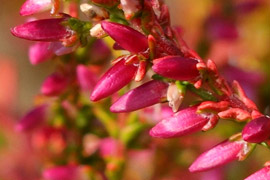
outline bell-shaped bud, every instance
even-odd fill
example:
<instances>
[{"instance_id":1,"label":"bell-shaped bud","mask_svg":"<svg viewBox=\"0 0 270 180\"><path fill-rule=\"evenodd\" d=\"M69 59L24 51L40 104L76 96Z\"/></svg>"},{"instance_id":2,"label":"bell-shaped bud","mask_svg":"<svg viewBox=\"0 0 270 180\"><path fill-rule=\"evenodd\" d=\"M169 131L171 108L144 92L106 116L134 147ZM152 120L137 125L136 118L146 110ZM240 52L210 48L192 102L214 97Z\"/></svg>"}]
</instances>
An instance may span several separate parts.
<instances>
[{"instance_id":1,"label":"bell-shaped bud","mask_svg":"<svg viewBox=\"0 0 270 180\"><path fill-rule=\"evenodd\" d=\"M59 73L54 73L46 78L41 87L41 92L43 95L50 96L56 96L60 94L65 91L69 83L69 79L64 75Z\"/></svg>"},{"instance_id":2,"label":"bell-shaped bud","mask_svg":"<svg viewBox=\"0 0 270 180\"><path fill-rule=\"evenodd\" d=\"M126 61L122 60L118 62L107 71L101 78L98 82L93 91L90 98L93 101L97 101L104 98L108 97L122 88L126 85L133 79L137 69L137 67L132 64L129 64L125 65L125 62Z\"/></svg>"},{"instance_id":3,"label":"bell-shaped bud","mask_svg":"<svg viewBox=\"0 0 270 180\"><path fill-rule=\"evenodd\" d=\"M148 41L146 36L139 32L131 28L131 27L116 23L106 21L102 21L101 25L104 31L113 39L123 48L133 53L138 53L147 50L148 46Z\"/></svg>"},{"instance_id":4,"label":"bell-shaped bud","mask_svg":"<svg viewBox=\"0 0 270 180\"><path fill-rule=\"evenodd\" d=\"M70 180L79 179L79 167L69 165L71 166L61 166L49 168L44 170L43 173L43 178L46 180Z\"/></svg>"},{"instance_id":5,"label":"bell-shaped bud","mask_svg":"<svg viewBox=\"0 0 270 180\"><path fill-rule=\"evenodd\" d=\"M36 65L45 61L53 57L54 53L52 49L50 47L51 42L39 42L35 44L31 46L30 45L29 52L29 59L32 65Z\"/></svg>"},{"instance_id":6,"label":"bell-shaped bud","mask_svg":"<svg viewBox=\"0 0 270 180\"><path fill-rule=\"evenodd\" d=\"M258 171L246 178L243 180L266 180L270 179L270 168L269 166L265 166L265 167Z\"/></svg>"},{"instance_id":7,"label":"bell-shaped bud","mask_svg":"<svg viewBox=\"0 0 270 180\"><path fill-rule=\"evenodd\" d=\"M15 27L11 29L11 33L15 36L21 38L29 40L38 41L58 41L58 40L66 38L72 35L72 31L66 27L62 24L66 19L67 18L56 18L52 19L45 19L28 22L24 24Z\"/></svg>"},{"instance_id":8,"label":"bell-shaped bud","mask_svg":"<svg viewBox=\"0 0 270 180\"><path fill-rule=\"evenodd\" d=\"M197 106L194 106L181 110L173 115L163 120L151 129L150 134L150 135L154 137L165 138L169 138L178 137L196 132L202 130L202 129L208 122L211 118L213 114L198 114L197 111Z\"/></svg>"},{"instance_id":9,"label":"bell-shaped bud","mask_svg":"<svg viewBox=\"0 0 270 180\"><path fill-rule=\"evenodd\" d=\"M157 59L156 59L153 61L154 65L153 64L152 68L156 73L168 78L169 78L182 81L187 80L191 80L199 76L199 72L196 67L196 65L198 62L198 61L193 59L181 57L182 56L167 56Z\"/></svg>"},{"instance_id":10,"label":"bell-shaped bud","mask_svg":"<svg viewBox=\"0 0 270 180\"><path fill-rule=\"evenodd\" d=\"M37 107L36 107L29 112L24 116L21 119L16 125L15 128L16 131L25 131L34 129L36 127L46 120L46 116L48 107L48 105L42 105Z\"/></svg>"},{"instance_id":11,"label":"bell-shaped bud","mask_svg":"<svg viewBox=\"0 0 270 180\"><path fill-rule=\"evenodd\" d=\"M243 148L245 148L245 144L247 144L243 141L224 141L207 151L200 155L192 164L189 168L190 173L191 172L197 172L204 171L223 165L235 160L239 159L239 156L241 156Z\"/></svg>"},{"instance_id":12,"label":"bell-shaped bud","mask_svg":"<svg viewBox=\"0 0 270 180\"><path fill-rule=\"evenodd\" d=\"M266 116L262 116L253 120L246 124L242 132L242 136L245 141L253 143L259 143L263 141L264 141L270 137L270 118Z\"/></svg>"},{"instance_id":13,"label":"bell-shaped bud","mask_svg":"<svg viewBox=\"0 0 270 180\"><path fill-rule=\"evenodd\" d=\"M98 78L96 74L88 67L84 65L78 65L76 69L77 79L80 86L82 90L86 90L89 91L93 89L96 84L98 80Z\"/></svg>"},{"instance_id":14,"label":"bell-shaped bud","mask_svg":"<svg viewBox=\"0 0 270 180\"><path fill-rule=\"evenodd\" d=\"M131 90L118 99L111 107L110 110L113 112L118 112L116 113L123 112L128 112L133 111L147 107L155 104L161 102L162 99L166 97L166 93L168 86L168 84L161 81L156 80L152 80L136 88Z\"/></svg>"},{"instance_id":15,"label":"bell-shaped bud","mask_svg":"<svg viewBox=\"0 0 270 180\"><path fill-rule=\"evenodd\" d=\"M26 16L41 12L47 10L49 10L52 4L52 0L26 0L26 1L22 6L20 10L20 15L22 16Z\"/></svg>"}]
</instances>

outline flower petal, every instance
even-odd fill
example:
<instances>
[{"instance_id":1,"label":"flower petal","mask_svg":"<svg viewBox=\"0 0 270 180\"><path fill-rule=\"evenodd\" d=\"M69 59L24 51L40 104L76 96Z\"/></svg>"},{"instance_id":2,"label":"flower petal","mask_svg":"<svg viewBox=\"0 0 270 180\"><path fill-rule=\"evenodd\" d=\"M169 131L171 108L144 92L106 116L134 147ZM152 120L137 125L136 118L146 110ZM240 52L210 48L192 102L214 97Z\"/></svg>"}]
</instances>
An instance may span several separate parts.
<instances>
[{"instance_id":1,"label":"flower petal","mask_svg":"<svg viewBox=\"0 0 270 180\"><path fill-rule=\"evenodd\" d=\"M152 80L132 90L131 90L125 94L120 98L111 106L110 110L113 112L128 112L137 110L160 102L162 98L166 97L166 93L168 86L168 84L161 81L156 80Z\"/></svg>"},{"instance_id":2,"label":"flower petal","mask_svg":"<svg viewBox=\"0 0 270 180\"><path fill-rule=\"evenodd\" d=\"M190 173L191 172L198 172L208 170L212 168L214 168L230 162L237 159L239 154L242 150L244 146L244 142L242 141L236 141L230 142L232 141L224 141L207 151L200 155L193 163L189 168Z\"/></svg>"},{"instance_id":3,"label":"flower petal","mask_svg":"<svg viewBox=\"0 0 270 180\"><path fill-rule=\"evenodd\" d=\"M102 25L103 30L111 36L111 38L115 40L120 46L129 51L135 53L143 52L143 51L147 50L148 46L148 44L147 37L142 34L139 32L127 26L120 24L106 21L102 21L101 25Z\"/></svg>"},{"instance_id":4,"label":"flower petal","mask_svg":"<svg viewBox=\"0 0 270 180\"><path fill-rule=\"evenodd\" d=\"M93 91L90 98L93 101L97 101L101 99L105 98L121 89L122 88L130 82L134 77L137 67L132 64L126 65L124 60L121 60L109 69L101 78L98 82Z\"/></svg>"},{"instance_id":5,"label":"flower petal","mask_svg":"<svg viewBox=\"0 0 270 180\"><path fill-rule=\"evenodd\" d=\"M152 68L156 73L161 75L165 77L171 78L177 80L183 80L181 81L187 80L191 80L199 76L199 72L196 67L197 61L193 59L181 57L182 56L168 56L157 59L156 59L153 61L154 65L153 64Z\"/></svg>"},{"instance_id":6,"label":"flower petal","mask_svg":"<svg viewBox=\"0 0 270 180\"><path fill-rule=\"evenodd\" d=\"M70 30L62 24L66 19L67 18L56 18L52 19L45 19L28 22L24 24L15 27L11 29L11 33L15 36L21 38L29 40L38 41L57 41L64 38L71 36L72 32L71 30Z\"/></svg>"},{"instance_id":7,"label":"flower petal","mask_svg":"<svg viewBox=\"0 0 270 180\"><path fill-rule=\"evenodd\" d=\"M202 128L206 125L210 118L206 115L197 114L196 112L197 110L197 106L193 106L182 110L176 113L172 116L165 119L158 123L156 126L151 129L150 134L152 137L167 138L178 137L196 132L202 130Z\"/></svg>"}]
</instances>

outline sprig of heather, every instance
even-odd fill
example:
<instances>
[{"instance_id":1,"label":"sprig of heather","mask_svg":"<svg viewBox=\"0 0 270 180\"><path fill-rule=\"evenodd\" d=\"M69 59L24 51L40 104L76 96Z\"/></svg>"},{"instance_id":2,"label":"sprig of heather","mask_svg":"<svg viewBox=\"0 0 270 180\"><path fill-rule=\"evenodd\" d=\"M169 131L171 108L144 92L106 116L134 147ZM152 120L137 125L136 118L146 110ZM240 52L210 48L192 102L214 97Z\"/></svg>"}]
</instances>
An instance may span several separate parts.
<instances>
[{"instance_id":1,"label":"sprig of heather","mask_svg":"<svg viewBox=\"0 0 270 180\"><path fill-rule=\"evenodd\" d=\"M215 63L211 60L204 61L199 55L187 46L178 32L170 26L170 19L167 6L163 2L154 0L148 1L142 1L130 0L128 1L120 1L127 23L121 24L117 23L115 19L102 20L97 23L100 28L94 30L102 32L92 34L104 34L105 33L115 40L116 46L121 48L130 52L131 59L127 54L121 61L126 61L125 66L136 65L140 71L133 76L140 76L139 81L148 80L147 71L151 71L157 74L161 82L168 83L168 87L164 87L167 92L167 96L161 102L161 98L164 97L161 93L159 85L152 82L145 83L141 86L130 91L113 104L110 111L117 112L128 112L156 104L167 100L176 113L172 116L161 121L150 131L150 136L165 138L180 136L202 130L205 131L214 127L217 123L219 119L229 119L238 122L249 122L243 130L243 138L242 142L228 143L225 145L219 145L209 152L210 163L205 168L202 162L208 162L208 156L202 155L190 168L191 171L200 171L212 168L236 159L243 146L251 146L251 143L260 143L269 138L269 118L260 113L254 102L248 98L239 83L235 81L230 85L219 73ZM201 98L200 104L178 111L185 94L184 93L190 90ZM110 78L110 84L115 84L115 86L108 86L108 88L115 89L121 89L123 85L119 86L120 75L107 73L101 79L96 88L101 94L109 90L100 86L105 79ZM226 155L221 160L216 157L220 150ZM234 154L229 154L233 149L236 150ZM140 13L143 16L133 16ZM147 65L141 66L142 62ZM210 99L206 98L205 93Z\"/></svg>"},{"instance_id":2,"label":"sprig of heather","mask_svg":"<svg viewBox=\"0 0 270 180\"><path fill-rule=\"evenodd\" d=\"M27 0L21 10L21 15L30 15L51 7L52 18L28 22L11 29L12 34L20 38L36 41L43 41L47 43L35 45L30 52L31 56L31 62L35 64L42 62L54 55L60 55L74 51L79 47L91 44L92 37L101 38L109 36L115 41L114 48L130 52L112 61L112 67L107 70L96 84L89 98L94 102L110 96L134 81L144 83L140 86L131 90L118 99L111 107L111 112L128 112L140 109L159 103L168 102L175 113L160 122L150 130L150 136L164 138L178 137L199 131L206 131L215 127L219 119L232 120L239 122L249 122L245 127L241 135L237 139L233 138L218 145L201 155L190 167L190 171L194 172L207 170L227 163L237 159L243 160L255 146L253 143L261 143L269 138L269 118L260 113L254 102L249 99L238 82L228 83L219 73L215 63L211 60L204 61L197 53L188 47L177 30L170 25L170 17L168 8L162 1L156 0L145 1L135 0L94 0L88 3L84 3L80 7L82 11L91 22L78 20L79 18L61 13L60 3L65 3L59 0L50 2L35 0ZM61 103L70 98L73 105L77 105L75 109L79 106L77 99L81 92L76 89L87 78L82 78L83 75L90 75L81 68L74 68L81 63L75 58L62 66L43 83L41 93L46 96L57 96ZM188 90L200 98L200 102L195 105L180 110L180 106ZM108 126L112 125L102 115L103 124ZM101 109L93 109L94 114L101 114ZM44 48L49 53L37 53L39 49L44 52ZM264 169L257 174L266 174ZM116 134L108 128L112 136ZM76 69L79 79L76 78ZM20 123L31 121L24 120ZM148 74L154 74L151 78ZM221 152L224 156L220 157Z\"/></svg>"}]
</instances>

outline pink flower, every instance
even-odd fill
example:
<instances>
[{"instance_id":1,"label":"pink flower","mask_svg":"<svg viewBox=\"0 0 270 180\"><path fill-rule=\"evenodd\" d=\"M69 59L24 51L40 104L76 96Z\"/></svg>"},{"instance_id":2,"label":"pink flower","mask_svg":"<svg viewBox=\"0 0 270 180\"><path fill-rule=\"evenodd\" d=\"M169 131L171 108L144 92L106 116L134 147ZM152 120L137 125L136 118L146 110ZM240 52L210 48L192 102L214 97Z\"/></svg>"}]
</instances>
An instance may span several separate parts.
<instances>
[{"instance_id":1,"label":"pink flower","mask_svg":"<svg viewBox=\"0 0 270 180\"><path fill-rule=\"evenodd\" d=\"M44 170L43 173L43 177L47 180L71 180L78 179L79 177L79 168L76 166L59 166L57 167L49 168Z\"/></svg>"},{"instance_id":2,"label":"pink flower","mask_svg":"<svg viewBox=\"0 0 270 180\"><path fill-rule=\"evenodd\" d=\"M58 73L54 73L46 78L41 87L41 92L43 95L50 96L56 96L60 94L65 91L69 83L69 79L65 75Z\"/></svg>"},{"instance_id":3,"label":"pink flower","mask_svg":"<svg viewBox=\"0 0 270 180\"><path fill-rule=\"evenodd\" d=\"M36 107L29 112L24 116L21 119L16 125L15 128L16 131L25 131L34 129L36 127L46 120L46 116L48 105L44 104L46 105L43 105Z\"/></svg>"},{"instance_id":4,"label":"pink flower","mask_svg":"<svg viewBox=\"0 0 270 180\"><path fill-rule=\"evenodd\" d=\"M270 179L270 167L268 166L265 167L258 171L246 178L244 179L247 180L266 180Z\"/></svg>"},{"instance_id":5,"label":"pink flower","mask_svg":"<svg viewBox=\"0 0 270 180\"><path fill-rule=\"evenodd\" d=\"M190 173L191 172L197 172L204 171L226 164L230 162L238 159L241 152L244 147L245 143L244 141L232 141L234 142L228 141L224 141L207 151L200 155L192 164L189 168Z\"/></svg>"},{"instance_id":6,"label":"pink flower","mask_svg":"<svg viewBox=\"0 0 270 180\"><path fill-rule=\"evenodd\" d=\"M52 3L52 0L26 0L26 1L22 6L20 10L20 15L22 16L26 16L30 15L47 10L51 7Z\"/></svg>"},{"instance_id":7,"label":"pink flower","mask_svg":"<svg viewBox=\"0 0 270 180\"><path fill-rule=\"evenodd\" d=\"M154 65L153 64L152 68L156 73L168 78L171 78L177 80L191 80L199 76L199 71L197 70L196 65L198 62L198 61L193 59L181 57L182 56L168 56L157 59L156 59L153 61Z\"/></svg>"},{"instance_id":8,"label":"pink flower","mask_svg":"<svg viewBox=\"0 0 270 180\"><path fill-rule=\"evenodd\" d=\"M102 25L103 30L110 35L112 39L113 39L123 48L133 53L138 53L147 50L148 46L148 44L147 37L142 34L139 32L127 26L120 24L106 21L102 21L101 25Z\"/></svg>"},{"instance_id":9,"label":"pink flower","mask_svg":"<svg viewBox=\"0 0 270 180\"><path fill-rule=\"evenodd\" d=\"M253 120L246 124L242 132L242 136L245 141L253 143L259 143L263 141L264 141L270 137L270 118L265 116L263 116Z\"/></svg>"},{"instance_id":10,"label":"pink flower","mask_svg":"<svg viewBox=\"0 0 270 180\"><path fill-rule=\"evenodd\" d=\"M182 110L167 118L158 123L158 124L151 129L150 134L152 137L167 138L178 137L196 132L202 130L203 127L207 124L211 117L210 116L212 115L199 114L195 111L197 111L197 106L193 106Z\"/></svg>"},{"instance_id":11,"label":"pink flower","mask_svg":"<svg viewBox=\"0 0 270 180\"><path fill-rule=\"evenodd\" d=\"M89 91L93 89L96 84L98 80L98 78L96 74L88 67L84 65L78 65L76 69L77 79L79 84L82 89L82 90L86 90Z\"/></svg>"},{"instance_id":12,"label":"pink flower","mask_svg":"<svg viewBox=\"0 0 270 180\"><path fill-rule=\"evenodd\" d=\"M166 93L168 86L168 84L161 81L156 80L152 80L132 90L131 90L125 94L120 98L111 106L110 110L113 112L128 112L133 111L149 106L153 105L157 103L161 102L162 98L166 98Z\"/></svg>"},{"instance_id":13,"label":"pink flower","mask_svg":"<svg viewBox=\"0 0 270 180\"><path fill-rule=\"evenodd\" d=\"M33 45L29 48L29 58L32 65L36 65L45 61L53 57L54 53L52 49L50 47L50 42L39 42Z\"/></svg>"},{"instance_id":14,"label":"pink flower","mask_svg":"<svg viewBox=\"0 0 270 180\"><path fill-rule=\"evenodd\" d=\"M62 39L66 38L72 35L72 31L63 25L61 24L68 18L55 18L53 19L45 19L28 22L24 24L15 27L11 29L11 33L15 36L21 38L29 40L38 41L58 41Z\"/></svg>"},{"instance_id":15,"label":"pink flower","mask_svg":"<svg viewBox=\"0 0 270 180\"><path fill-rule=\"evenodd\" d=\"M233 40L237 38L238 36L238 32L234 22L219 16L220 15L215 14L211 16L210 16L206 23L206 25L207 35L208 35L210 39L215 40L222 39L229 40Z\"/></svg>"},{"instance_id":16,"label":"pink flower","mask_svg":"<svg viewBox=\"0 0 270 180\"><path fill-rule=\"evenodd\" d=\"M116 140L112 138L105 138L101 140L100 143L99 151L101 156L104 158L111 157L115 157L121 155L122 151L122 147L120 143Z\"/></svg>"},{"instance_id":17,"label":"pink flower","mask_svg":"<svg viewBox=\"0 0 270 180\"><path fill-rule=\"evenodd\" d=\"M98 82L93 91L90 98L93 101L97 101L101 99L105 98L111 95L119 90L126 85L134 78L137 68L137 67L132 64L125 65L125 61L121 60L109 69L101 78Z\"/></svg>"}]
</instances>

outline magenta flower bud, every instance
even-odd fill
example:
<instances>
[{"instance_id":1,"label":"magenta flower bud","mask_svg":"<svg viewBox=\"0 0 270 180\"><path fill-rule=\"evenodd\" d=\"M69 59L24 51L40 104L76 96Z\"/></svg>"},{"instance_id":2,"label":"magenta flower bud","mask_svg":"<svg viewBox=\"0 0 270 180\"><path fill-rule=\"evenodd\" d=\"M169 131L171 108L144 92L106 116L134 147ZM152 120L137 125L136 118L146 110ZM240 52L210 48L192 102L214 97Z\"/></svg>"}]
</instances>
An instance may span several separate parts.
<instances>
[{"instance_id":1,"label":"magenta flower bud","mask_svg":"<svg viewBox=\"0 0 270 180\"><path fill-rule=\"evenodd\" d=\"M89 91L93 89L96 84L98 80L98 78L96 74L88 67L84 65L78 65L76 69L77 79L79 84L82 89L82 90L86 90Z\"/></svg>"},{"instance_id":2,"label":"magenta flower bud","mask_svg":"<svg viewBox=\"0 0 270 180\"><path fill-rule=\"evenodd\" d=\"M153 61L154 65L153 64L152 68L156 73L168 78L184 81L185 80L191 80L199 76L199 72L196 67L196 65L198 62L198 61L193 59L181 57L182 56L168 56L157 59L156 59Z\"/></svg>"},{"instance_id":3,"label":"magenta flower bud","mask_svg":"<svg viewBox=\"0 0 270 180\"><path fill-rule=\"evenodd\" d=\"M133 53L138 53L147 50L148 46L148 44L147 37L142 34L139 32L127 26L120 24L106 21L102 21L102 23L101 24L104 31L111 36L111 38L115 40L121 47Z\"/></svg>"},{"instance_id":4,"label":"magenta flower bud","mask_svg":"<svg viewBox=\"0 0 270 180\"><path fill-rule=\"evenodd\" d=\"M158 124L151 129L150 134L150 135L154 137L165 138L169 138L178 137L196 132L202 130L202 129L207 123L210 119L212 115L200 114L196 113L197 109L197 106L193 106L182 110L167 118L158 123Z\"/></svg>"},{"instance_id":5,"label":"magenta flower bud","mask_svg":"<svg viewBox=\"0 0 270 180\"><path fill-rule=\"evenodd\" d=\"M116 113L123 112L128 112L133 111L149 106L153 105L160 102L162 99L166 97L166 93L168 86L168 84L161 81L156 80L152 80L136 88L131 90L118 99L110 108L111 112L118 112Z\"/></svg>"},{"instance_id":6,"label":"magenta flower bud","mask_svg":"<svg viewBox=\"0 0 270 180\"><path fill-rule=\"evenodd\" d=\"M101 99L105 98L111 95L119 90L126 85L134 78L137 68L137 67L132 64L125 65L125 61L121 60L109 69L101 78L98 82L93 91L90 98L93 101L97 101Z\"/></svg>"},{"instance_id":7,"label":"magenta flower bud","mask_svg":"<svg viewBox=\"0 0 270 180\"><path fill-rule=\"evenodd\" d=\"M245 145L245 141L224 141L207 151L200 155L193 163L189 168L190 173L191 172L197 172L204 171L226 164L230 162L238 159L241 153L241 152Z\"/></svg>"},{"instance_id":8,"label":"magenta flower bud","mask_svg":"<svg viewBox=\"0 0 270 180\"><path fill-rule=\"evenodd\" d=\"M50 8L52 4L52 0L26 0L26 1L22 6L20 10L20 15L23 16L31 15L37 13L42 12L42 11L50 9Z\"/></svg>"},{"instance_id":9,"label":"magenta flower bud","mask_svg":"<svg viewBox=\"0 0 270 180\"><path fill-rule=\"evenodd\" d=\"M71 180L78 179L79 177L79 168L76 166L60 166L56 167L50 168L44 170L43 173L43 178L45 178L47 180Z\"/></svg>"},{"instance_id":10,"label":"magenta flower bud","mask_svg":"<svg viewBox=\"0 0 270 180\"><path fill-rule=\"evenodd\" d=\"M21 119L16 125L15 128L16 131L24 131L31 130L35 128L39 125L46 120L46 115L48 107L48 105L44 104L46 105L43 105L36 107L29 112L24 116Z\"/></svg>"},{"instance_id":11,"label":"magenta flower bud","mask_svg":"<svg viewBox=\"0 0 270 180\"><path fill-rule=\"evenodd\" d=\"M61 24L67 19L65 18L55 18L53 19L45 19L28 22L24 24L15 27L11 29L11 33L15 36L21 38L29 40L38 41L58 41L59 39L63 39L68 37L72 35L72 31L63 25Z\"/></svg>"},{"instance_id":12,"label":"magenta flower bud","mask_svg":"<svg viewBox=\"0 0 270 180\"><path fill-rule=\"evenodd\" d=\"M58 73L54 73L46 78L41 87L41 92L43 95L50 96L56 96L62 93L67 87L69 83L69 79L64 75Z\"/></svg>"},{"instance_id":13,"label":"magenta flower bud","mask_svg":"<svg viewBox=\"0 0 270 180\"><path fill-rule=\"evenodd\" d=\"M265 116L263 116L253 120L246 124L242 132L242 136L245 141L253 143L259 143L263 141L264 141L270 137L270 118Z\"/></svg>"},{"instance_id":14,"label":"magenta flower bud","mask_svg":"<svg viewBox=\"0 0 270 180\"><path fill-rule=\"evenodd\" d=\"M268 166L265 167L258 171L246 178L243 180L266 180L270 179L270 167Z\"/></svg>"},{"instance_id":15,"label":"magenta flower bud","mask_svg":"<svg viewBox=\"0 0 270 180\"><path fill-rule=\"evenodd\" d=\"M29 59L32 65L36 65L45 61L53 57L54 53L52 49L50 47L51 42L39 42L33 45L29 48Z\"/></svg>"}]
</instances>

